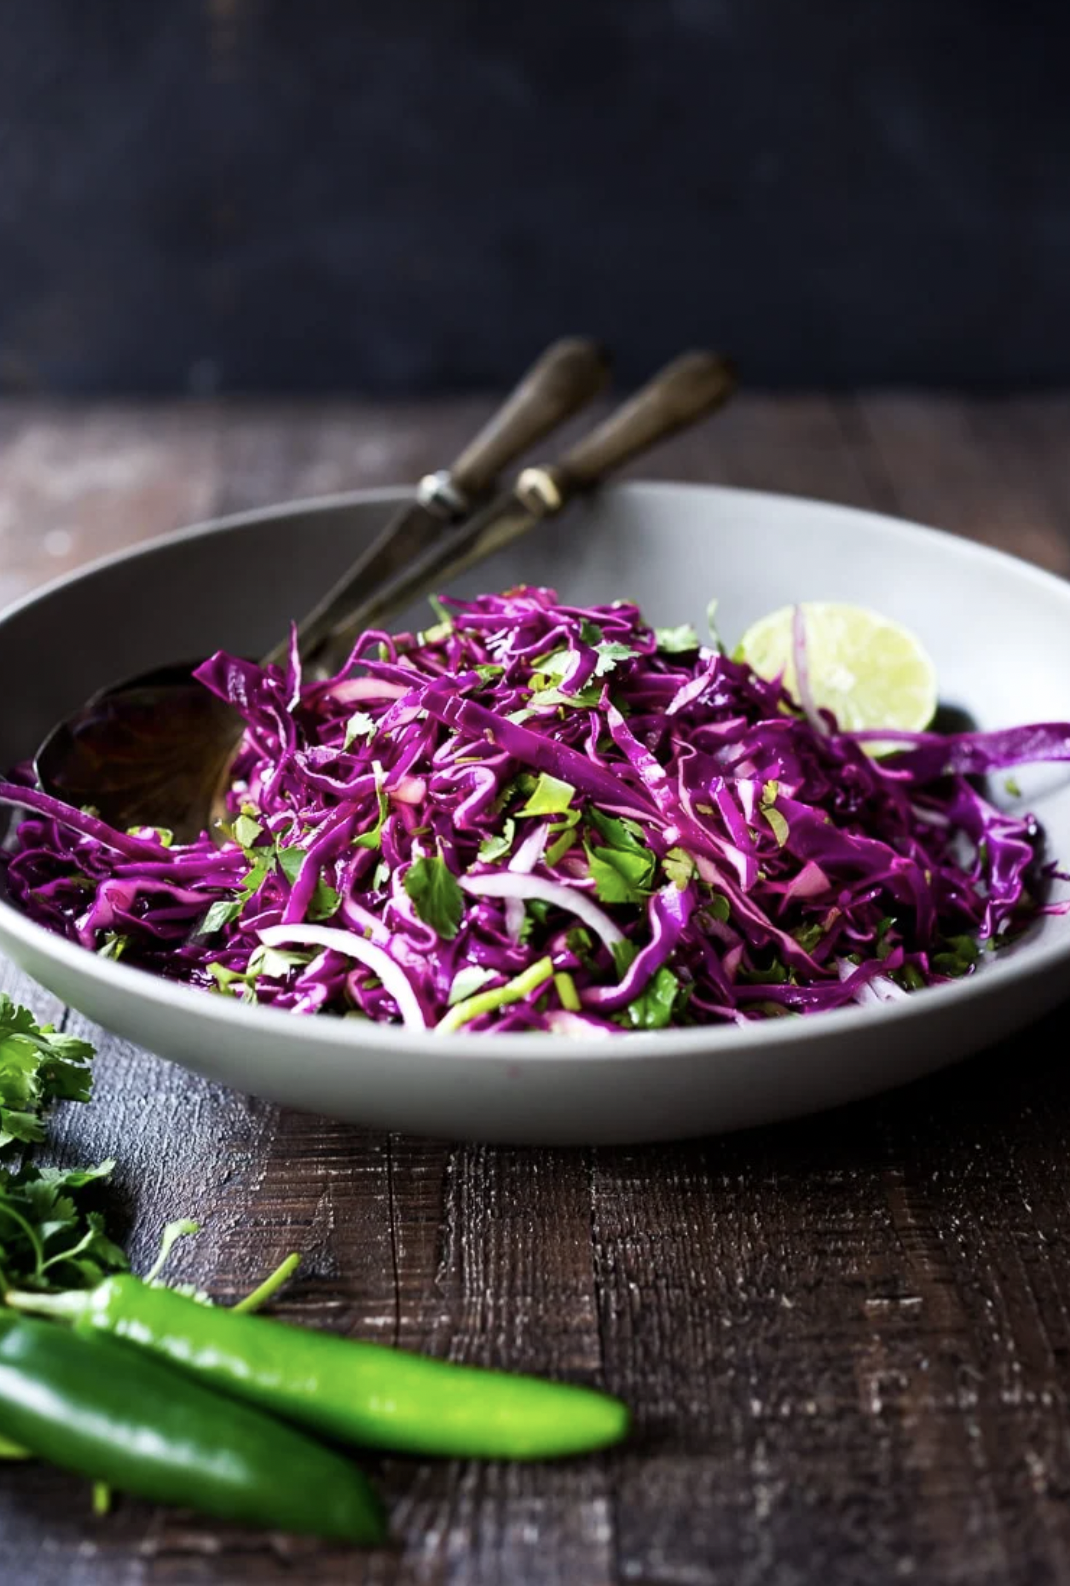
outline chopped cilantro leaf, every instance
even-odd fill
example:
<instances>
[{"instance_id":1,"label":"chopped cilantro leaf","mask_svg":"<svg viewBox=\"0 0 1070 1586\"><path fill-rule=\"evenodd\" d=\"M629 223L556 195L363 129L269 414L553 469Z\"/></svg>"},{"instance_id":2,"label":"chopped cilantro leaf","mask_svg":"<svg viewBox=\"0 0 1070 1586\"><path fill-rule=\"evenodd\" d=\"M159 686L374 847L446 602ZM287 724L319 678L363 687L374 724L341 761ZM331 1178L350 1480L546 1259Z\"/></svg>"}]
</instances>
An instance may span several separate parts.
<instances>
[{"instance_id":1,"label":"chopped cilantro leaf","mask_svg":"<svg viewBox=\"0 0 1070 1586\"><path fill-rule=\"evenodd\" d=\"M556 687L540 689L531 695L530 702L531 710L522 714L530 715L533 710L551 707L580 708L593 709L599 705L602 691L595 685L589 685L574 693L566 694ZM510 720L523 719L518 713L510 713Z\"/></svg>"},{"instance_id":2,"label":"chopped cilantro leaf","mask_svg":"<svg viewBox=\"0 0 1070 1586\"><path fill-rule=\"evenodd\" d=\"M480 860L491 863L506 856L511 851L515 836L515 822L511 817L505 819L501 832L487 836L481 843L477 854Z\"/></svg>"},{"instance_id":3,"label":"chopped cilantro leaf","mask_svg":"<svg viewBox=\"0 0 1070 1586\"><path fill-rule=\"evenodd\" d=\"M404 878L405 891L412 901L417 914L424 923L430 925L442 939L451 940L457 935L464 912L464 895L456 879L441 856L423 856L409 866Z\"/></svg>"},{"instance_id":4,"label":"chopped cilantro leaf","mask_svg":"<svg viewBox=\"0 0 1070 1586\"><path fill-rule=\"evenodd\" d=\"M605 903L640 903L650 894L656 862L653 854L604 846L596 849L586 848L589 866L598 899Z\"/></svg>"},{"instance_id":5,"label":"chopped cilantro leaf","mask_svg":"<svg viewBox=\"0 0 1070 1586\"><path fill-rule=\"evenodd\" d=\"M340 895L321 875L317 882L308 906L308 919L314 923L329 919L337 912L340 902Z\"/></svg>"},{"instance_id":6,"label":"chopped cilantro leaf","mask_svg":"<svg viewBox=\"0 0 1070 1586\"><path fill-rule=\"evenodd\" d=\"M243 812L236 819L233 826L233 832L235 840L244 850L250 849L263 832L263 826L249 814Z\"/></svg>"},{"instance_id":7,"label":"chopped cilantro leaf","mask_svg":"<svg viewBox=\"0 0 1070 1586\"><path fill-rule=\"evenodd\" d=\"M677 976L663 964L653 976L642 993L628 1005L624 1012L627 1024L633 1029L658 1029L666 1027L671 1022L674 1006L681 989Z\"/></svg>"},{"instance_id":8,"label":"chopped cilantro leaf","mask_svg":"<svg viewBox=\"0 0 1070 1586\"><path fill-rule=\"evenodd\" d=\"M808 953L812 953L825 934L824 927L818 922L812 921L796 928L792 933L793 939Z\"/></svg>"},{"instance_id":9,"label":"chopped cilantro leaf","mask_svg":"<svg viewBox=\"0 0 1070 1586\"><path fill-rule=\"evenodd\" d=\"M243 903L256 894L260 889L267 877L272 867L274 855L264 852L255 859L241 884L242 898Z\"/></svg>"},{"instance_id":10,"label":"chopped cilantro leaf","mask_svg":"<svg viewBox=\"0 0 1070 1586\"><path fill-rule=\"evenodd\" d=\"M251 982L262 976L273 979L286 977L294 967L302 967L311 961L313 953L305 950L272 948L261 944L252 952L246 978Z\"/></svg>"},{"instance_id":11,"label":"chopped cilantro leaf","mask_svg":"<svg viewBox=\"0 0 1070 1586\"><path fill-rule=\"evenodd\" d=\"M788 984L791 978L787 968L780 960L773 959L768 968L756 967L752 969L745 969L741 967L738 972L738 979L745 984L776 984L780 985Z\"/></svg>"},{"instance_id":12,"label":"chopped cilantro leaf","mask_svg":"<svg viewBox=\"0 0 1070 1586\"><path fill-rule=\"evenodd\" d=\"M237 900L220 899L213 903L207 912L200 928L200 935L211 935L217 932L241 913L242 903Z\"/></svg>"},{"instance_id":13,"label":"chopped cilantro leaf","mask_svg":"<svg viewBox=\"0 0 1070 1586\"><path fill-rule=\"evenodd\" d=\"M891 977L904 989L908 991L918 990L924 987L926 983L925 978L915 965L908 963L898 970L892 972Z\"/></svg>"},{"instance_id":14,"label":"chopped cilantro leaf","mask_svg":"<svg viewBox=\"0 0 1070 1586\"><path fill-rule=\"evenodd\" d=\"M559 683L566 680L578 664L578 653L566 647L549 653L536 661L533 678L545 678Z\"/></svg>"},{"instance_id":15,"label":"chopped cilantro leaf","mask_svg":"<svg viewBox=\"0 0 1070 1586\"><path fill-rule=\"evenodd\" d=\"M618 978L622 978L638 954L638 947L630 940L625 938L612 944L611 950Z\"/></svg>"},{"instance_id":16,"label":"chopped cilantro leaf","mask_svg":"<svg viewBox=\"0 0 1070 1586\"><path fill-rule=\"evenodd\" d=\"M930 961L932 967L937 973L957 978L970 972L975 965L980 955L980 949L974 937L967 935L956 935L946 939L946 950L933 954Z\"/></svg>"},{"instance_id":17,"label":"chopped cilantro leaf","mask_svg":"<svg viewBox=\"0 0 1070 1586\"><path fill-rule=\"evenodd\" d=\"M596 664L594 676L598 678L605 676L612 672L620 661L628 660L634 658L638 652L628 646L615 641L607 641L597 645L598 660Z\"/></svg>"},{"instance_id":18,"label":"chopped cilantro leaf","mask_svg":"<svg viewBox=\"0 0 1070 1586\"><path fill-rule=\"evenodd\" d=\"M605 841L613 847L647 852L643 828L637 823L627 818L617 818L609 816L593 806L588 812L588 817Z\"/></svg>"},{"instance_id":19,"label":"chopped cilantro leaf","mask_svg":"<svg viewBox=\"0 0 1070 1586\"><path fill-rule=\"evenodd\" d=\"M586 849L590 871L599 900L609 903L641 902L653 889L657 858L645 844L643 830L638 824L628 819L611 817L593 808L588 812L591 823L605 841L602 847Z\"/></svg>"},{"instance_id":20,"label":"chopped cilantro leaf","mask_svg":"<svg viewBox=\"0 0 1070 1586\"><path fill-rule=\"evenodd\" d=\"M297 880L307 856L306 850L299 847L291 846L277 848L276 857L279 867L291 887Z\"/></svg>"},{"instance_id":21,"label":"chopped cilantro leaf","mask_svg":"<svg viewBox=\"0 0 1070 1586\"><path fill-rule=\"evenodd\" d=\"M684 654L693 652L699 648L699 639L696 631L692 625L685 624L677 627L655 629L655 635L658 652L669 654Z\"/></svg>"},{"instance_id":22,"label":"chopped cilantro leaf","mask_svg":"<svg viewBox=\"0 0 1070 1586\"><path fill-rule=\"evenodd\" d=\"M584 967L589 969L594 966L594 939L586 927L578 926L569 929L566 933L566 945Z\"/></svg>"}]
</instances>

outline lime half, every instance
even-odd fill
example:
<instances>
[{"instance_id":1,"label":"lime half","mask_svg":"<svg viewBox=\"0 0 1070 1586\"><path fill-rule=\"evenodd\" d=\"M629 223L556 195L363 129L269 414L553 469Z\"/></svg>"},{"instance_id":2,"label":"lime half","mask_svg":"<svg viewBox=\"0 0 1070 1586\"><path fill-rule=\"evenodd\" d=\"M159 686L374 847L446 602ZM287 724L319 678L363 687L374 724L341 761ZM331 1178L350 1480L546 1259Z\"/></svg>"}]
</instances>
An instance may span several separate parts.
<instances>
[{"instance_id":1,"label":"lime half","mask_svg":"<svg viewBox=\"0 0 1070 1586\"><path fill-rule=\"evenodd\" d=\"M937 707L936 668L917 637L902 626L870 610L849 604L809 602L800 605L804 627L806 665L813 704L831 711L842 729L849 731L892 729L917 732L929 726ZM785 687L799 700L794 637L795 606L786 606L753 624L745 633L736 652L759 675L770 680L782 674ZM877 753L893 745L873 744Z\"/></svg>"}]
</instances>

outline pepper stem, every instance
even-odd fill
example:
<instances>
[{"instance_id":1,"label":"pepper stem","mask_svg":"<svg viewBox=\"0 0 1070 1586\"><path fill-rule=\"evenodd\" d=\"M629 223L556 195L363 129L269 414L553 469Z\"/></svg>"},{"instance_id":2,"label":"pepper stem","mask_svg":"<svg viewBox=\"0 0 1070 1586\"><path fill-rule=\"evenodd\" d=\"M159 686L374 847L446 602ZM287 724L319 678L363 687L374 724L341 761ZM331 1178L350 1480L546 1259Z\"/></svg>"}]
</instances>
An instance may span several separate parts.
<instances>
[{"instance_id":1,"label":"pepper stem","mask_svg":"<svg viewBox=\"0 0 1070 1586\"><path fill-rule=\"evenodd\" d=\"M259 1286L232 1307L235 1312L251 1312L257 1310L267 1303L297 1269L301 1258L299 1253L291 1253L279 1265Z\"/></svg>"},{"instance_id":2,"label":"pepper stem","mask_svg":"<svg viewBox=\"0 0 1070 1586\"><path fill-rule=\"evenodd\" d=\"M16 1310L55 1318L61 1320L74 1321L87 1310L91 1301L91 1291L72 1290L51 1294L41 1294L7 1289L3 1296L3 1303Z\"/></svg>"}]
</instances>

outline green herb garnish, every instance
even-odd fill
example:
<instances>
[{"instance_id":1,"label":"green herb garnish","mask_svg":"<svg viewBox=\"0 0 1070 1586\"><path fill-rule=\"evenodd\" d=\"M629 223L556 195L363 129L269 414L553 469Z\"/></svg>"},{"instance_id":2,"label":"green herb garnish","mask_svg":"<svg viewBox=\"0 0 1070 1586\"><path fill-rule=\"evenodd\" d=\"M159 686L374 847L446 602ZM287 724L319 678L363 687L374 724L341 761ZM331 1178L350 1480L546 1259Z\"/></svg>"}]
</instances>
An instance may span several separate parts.
<instances>
[{"instance_id":1,"label":"green herb garnish","mask_svg":"<svg viewBox=\"0 0 1070 1586\"><path fill-rule=\"evenodd\" d=\"M464 895L454 875L440 856L426 856L416 860L405 873L404 886L420 919L434 929L440 938L450 941L457 935L464 912Z\"/></svg>"}]
</instances>

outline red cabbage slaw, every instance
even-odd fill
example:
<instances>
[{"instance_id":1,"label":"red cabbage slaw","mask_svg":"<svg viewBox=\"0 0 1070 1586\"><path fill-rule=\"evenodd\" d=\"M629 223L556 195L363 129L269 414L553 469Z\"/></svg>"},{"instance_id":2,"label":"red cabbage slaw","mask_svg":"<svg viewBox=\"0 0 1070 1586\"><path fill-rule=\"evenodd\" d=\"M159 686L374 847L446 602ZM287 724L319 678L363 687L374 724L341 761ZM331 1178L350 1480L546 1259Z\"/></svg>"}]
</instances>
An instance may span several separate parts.
<instances>
[{"instance_id":1,"label":"red cabbage slaw","mask_svg":"<svg viewBox=\"0 0 1070 1586\"><path fill-rule=\"evenodd\" d=\"M366 632L339 675L303 682L294 644L287 668L261 668L219 652L195 674L248 723L229 794L229 841L178 845L152 828L120 833L32 788L25 770L0 787L0 800L28 809L6 861L8 893L29 916L87 948L210 991L300 1013L359 1017L418 1029L598 1033L778 1017L889 999L973 971L983 951L1005 944L1047 908L1039 824L990 803L976 778L1027 761L1070 760L1070 723L1039 724L1000 732L900 734L903 750L879 761L865 752L866 737L887 742L890 733L852 734L698 638L691 628L653 631L630 603L576 609L545 588L436 604L439 623L420 635Z\"/></svg>"}]
</instances>

